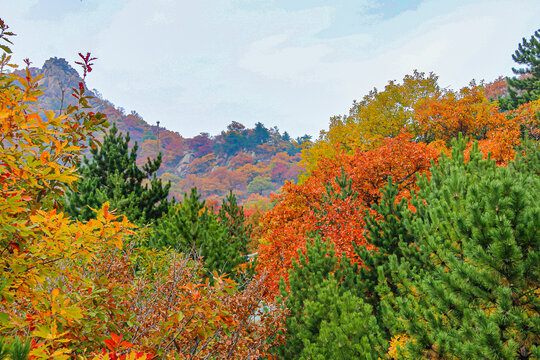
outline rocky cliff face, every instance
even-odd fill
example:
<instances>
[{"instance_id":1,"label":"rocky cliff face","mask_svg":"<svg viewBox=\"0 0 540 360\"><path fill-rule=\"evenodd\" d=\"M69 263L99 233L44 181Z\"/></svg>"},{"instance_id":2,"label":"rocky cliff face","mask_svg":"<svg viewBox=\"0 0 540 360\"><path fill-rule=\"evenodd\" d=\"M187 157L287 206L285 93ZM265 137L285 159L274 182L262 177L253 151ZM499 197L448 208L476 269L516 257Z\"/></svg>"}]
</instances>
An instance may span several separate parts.
<instances>
[{"instance_id":1,"label":"rocky cliff face","mask_svg":"<svg viewBox=\"0 0 540 360\"><path fill-rule=\"evenodd\" d=\"M179 162L176 168L176 173L179 177L183 178L187 176L190 172L190 166L195 157L194 153L190 151L187 151Z\"/></svg>"}]
</instances>

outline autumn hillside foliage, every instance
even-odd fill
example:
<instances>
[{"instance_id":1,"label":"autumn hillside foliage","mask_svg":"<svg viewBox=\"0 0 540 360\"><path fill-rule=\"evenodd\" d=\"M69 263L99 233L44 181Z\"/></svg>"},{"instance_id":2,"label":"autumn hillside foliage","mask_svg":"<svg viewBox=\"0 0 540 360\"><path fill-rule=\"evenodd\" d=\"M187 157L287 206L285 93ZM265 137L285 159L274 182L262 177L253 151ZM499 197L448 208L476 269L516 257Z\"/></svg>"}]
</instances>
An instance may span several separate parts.
<instances>
[{"instance_id":1,"label":"autumn hillside foliage","mask_svg":"<svg viewBox=\"0 0 540 360\"><path fill-rule=\"evenodd\" d=\"M108 121L116 126L118 132L130 138L129 145L130 151L135 150L137 157L137 165L142 166L147 163L148 159L155 160L161 155L161 165L156 175L165 183L171 181L170 196L180 200L185 192L189 192L192 187L196 187L203 198L215 202L224 197L232 189L241 203L250 203L252 208L257 206L262 197L267 203L269 193L277 190L288 180L295 180L300 169L298 163L302 147L309 144L309 137L305 136L294 139L286 131L282 132L276 127L268 127L259 122L252 129L234 120L222 131L216 134L211 134L204 132L191 138L157 124L150 124L135 111L129 112L105 99L96 89L86 89L88 95L93 95L88 100L90 111L102 113L107 116ZM77 87L81 79L79 73L64 58L49 58L41 67L29 67L32 77L39 77L38 84L44 89L38 99L40 107L47 110L53 110L57 114L76 101L70 94L72 87ZM105 133L98 130L95 135L97 139L103 140ZM17 74L24 75L22 70L15 70ZM92 156L91 151L85 151L86 156Z\"/></svg>"},{"instance_id":2,"label":"autumn hillside foliage","mask_svg":"<svg viewBox=\"0 0 540 360\"><path fill-rule=\"evenodd\" d=\"M539 122L540 32L521 44L513 59L526 67L515 71L521 77L508 80L506 96L499 83L490 88L474 82L458 91L440 88L436 75L416 71L401 82L392 81L381 91L375 89L351 107L349 116L332 118L329 129L309 148L309 137L293 139L259 123L252 130L234 122L218 137L205 134L189 139L167 133L159 144L150 127L135 136L144 139L139 149L110 123L121 117L87 91L84 81L97 59L79 53L83 77L60 85L61 102L44 95L45 87L59 85L27 64L23 70L10 63L12 33L1 19L0 23L0 359L33 359L194 359L390 359L540 359L540 243L540 179ZM169 199L179 173L183 198ZM287 180L297 173L298 160L306 167L297 184ZM177 175L160 172L161 166L175 163ZM247 211L239 202L250 199L257 211ZM283 183L270 206L264 198ZM127 117L144 127L135 113ZM183 148L182 159L172 149Z\"/></svg>"}]
</instances>

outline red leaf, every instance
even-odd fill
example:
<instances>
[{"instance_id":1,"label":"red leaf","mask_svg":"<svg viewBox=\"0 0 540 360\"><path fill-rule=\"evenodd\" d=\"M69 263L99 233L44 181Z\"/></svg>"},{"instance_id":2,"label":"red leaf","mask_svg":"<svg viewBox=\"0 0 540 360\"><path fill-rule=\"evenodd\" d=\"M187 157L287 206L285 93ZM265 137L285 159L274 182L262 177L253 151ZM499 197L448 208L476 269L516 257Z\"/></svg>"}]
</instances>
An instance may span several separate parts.
<instances>
[{"instance_id":1,"label":"red leaf","mask_svg":"<svg viewBox=\"0 0 540 360\"><path fill-rule=\"evenodd\" d=\"M109 350L114 351L115 347L116 349L116 344L113 340L109 339L108 339L104 340L104 342L105 344Z\"/></svg>"}]
</instances>

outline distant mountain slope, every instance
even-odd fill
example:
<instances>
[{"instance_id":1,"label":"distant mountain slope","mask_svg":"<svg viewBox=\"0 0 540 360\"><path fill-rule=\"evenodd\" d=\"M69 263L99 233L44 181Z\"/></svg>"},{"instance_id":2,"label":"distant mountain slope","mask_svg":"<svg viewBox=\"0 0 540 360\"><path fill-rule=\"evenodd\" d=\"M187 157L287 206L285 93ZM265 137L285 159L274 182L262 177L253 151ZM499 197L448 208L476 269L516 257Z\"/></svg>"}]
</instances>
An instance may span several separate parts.
<instances>
[{"instance_id":1,"label":"distant mountain slope","mask_svg":"<svg viewBox=\"0 0 540 360\"><path fill-rule=\"evenodd\" d=\"M172 184L172 194L178 198L195 185L206 199L219 199L233 189L241 201L258 201L278 189L288 180L296 180L299 169L297 164L301 147L309 143L309 136L292 140L286 132L281 134L277 127L267 128L259 122L252 130L239 123L234 122L218 135L214 136L204 133L192 138L184 138L178 133L148 123L134 111L129 114L103 98L96 89L90 92L96 97L91 101L92 111L105 113L111 123L115 123L121 132L130 134L133 143L137 140L139 147L138 152L140 164L144 163L147 157L154 158L160 151L163 155L163 162L160 175L164 180L170 180ZM40 68L34 67L30 69L33 76L43 75L39 82L45 89L45 93L39 98L40 104L43 108L60 112L69 104L75 102L70 92L81 80L79 74L63 58L51 58Z\"/></svg>"}]
</instances>

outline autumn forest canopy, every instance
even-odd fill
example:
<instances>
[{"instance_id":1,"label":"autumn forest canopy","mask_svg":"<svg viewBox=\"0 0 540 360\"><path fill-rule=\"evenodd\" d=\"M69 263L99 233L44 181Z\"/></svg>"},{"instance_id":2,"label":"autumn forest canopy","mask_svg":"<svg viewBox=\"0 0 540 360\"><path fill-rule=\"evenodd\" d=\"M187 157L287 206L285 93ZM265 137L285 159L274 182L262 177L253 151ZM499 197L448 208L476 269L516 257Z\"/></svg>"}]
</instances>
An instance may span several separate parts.
<instances>
[{"instance_id":1,"label":"autumn forest canopy","mask_svg":"<svg viewBox=\"0 0 540 360\"><path fill-rule=\"evenodd\" d=\"M459 91L441 87L436 74L415 71L353 102L348 115L335 116L317 140L306 135L293 139L286 131L257 122L252 129L234 121L218 135L203 133L190 139L145 120L135 112L128 114L86 86L86 79L99 69L99 60L82 52L73 68L63 59L51 58L40 68L12 63L12 44L18 39L7 23L0 19L0 359L374 359L540 359L540 151L540 30L527 35L509 52L515 63L514 76L489 83L472 81Z\"/></svg>"}]
</instances>

